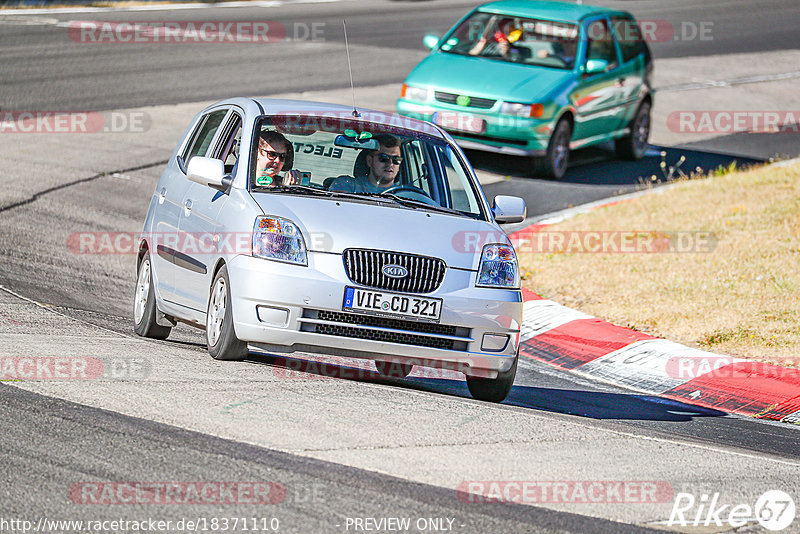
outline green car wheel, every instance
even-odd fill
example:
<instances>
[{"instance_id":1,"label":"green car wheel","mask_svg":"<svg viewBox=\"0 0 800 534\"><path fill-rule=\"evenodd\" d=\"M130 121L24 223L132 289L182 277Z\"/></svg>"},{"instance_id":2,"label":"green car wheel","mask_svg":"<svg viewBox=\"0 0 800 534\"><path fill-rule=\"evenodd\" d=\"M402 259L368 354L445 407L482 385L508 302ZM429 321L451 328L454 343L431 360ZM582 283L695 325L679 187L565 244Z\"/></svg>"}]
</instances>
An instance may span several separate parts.
<instances>
[{"instance_id":1,"label":"green car wheel","mask_svg":"<svg viewBox=\"0 0 800 534\"><path fill-rule=\"evenodd\" d=\"M557 124L551 137L545 156L536 160L534 164L534 169L537 174L558 180L564 177L568 166L569 154L569 145L572 135L572 129L569 121L565 119L561 119Z\"/></svg>"}]
</instances>

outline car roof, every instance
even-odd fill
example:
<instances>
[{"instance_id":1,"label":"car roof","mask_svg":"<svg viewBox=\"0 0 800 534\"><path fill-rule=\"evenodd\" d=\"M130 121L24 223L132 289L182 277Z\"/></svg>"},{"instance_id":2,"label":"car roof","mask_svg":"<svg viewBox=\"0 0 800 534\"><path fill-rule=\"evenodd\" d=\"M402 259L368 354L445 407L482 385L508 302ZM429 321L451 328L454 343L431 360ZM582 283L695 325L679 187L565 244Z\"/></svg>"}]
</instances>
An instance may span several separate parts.
<instances>
[{"instance_id":1,"label":"car roof","mask_svg":"<svg viewBox=\"0 0 800 534\"><path fill-rule=\"evenodd\" d=\"M392 127L422 132L432 136L444 139L441 130L432 124L427 122L407 117L394 113L358 107L359 117L353 117L353 107L321 102L302 100L261 98L252 100L260 105L266 115L285 114L307 114L325 117L362 120Z\"/></svg>"},{"instance_id":2,"label":"car roof","mask_svg":"<svg viewBox=\"0 0 800 534\"><path fill-rule=\"evenodd\" d=\"M481 5L477 9L481 11L515 16L537 18L556 21L577 22L591 15L608 15L615 14L630 15L626 12L598 6L557 1L535 0L500 0Z\"/></svg>"}]
</instances>

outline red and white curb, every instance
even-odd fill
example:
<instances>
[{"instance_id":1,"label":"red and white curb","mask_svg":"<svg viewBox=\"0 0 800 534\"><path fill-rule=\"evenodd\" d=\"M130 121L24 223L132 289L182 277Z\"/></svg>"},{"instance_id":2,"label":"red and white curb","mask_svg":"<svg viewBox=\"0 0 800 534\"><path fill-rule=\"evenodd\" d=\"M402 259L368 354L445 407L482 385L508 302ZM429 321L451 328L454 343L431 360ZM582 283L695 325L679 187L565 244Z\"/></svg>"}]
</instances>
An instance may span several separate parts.
<instances>
[{"instance_id":1,"label":"red and white curb","mask_svg":"<svg viewBox=\"0 0 800 534\"><path fill-rule=\"evenodd\" d=\"M726 412L792 423L800 425L800 370L706 352L615 325L543 298L523 288L524 310L520 341L520 355L564 369L647 393ZM509 234L513 244L529 238L530 234L548 226L549 220ZM556 219L562 220L582 211L621 201L617 200L571 210Z\"/></svg>"},{"instance_id":2,"label":"red and white curb","mask_svg":"<svg viewBox=\"0 0 800 534\"><path fill-rule=\"evenodd\" d=\"M726 412L800 424L800 370L716 354L693 348L621 327L539 297L530 291L524 291L524 311L520 345L520 355L564 369L647 393Z\"/></svg>"}]
</instances>

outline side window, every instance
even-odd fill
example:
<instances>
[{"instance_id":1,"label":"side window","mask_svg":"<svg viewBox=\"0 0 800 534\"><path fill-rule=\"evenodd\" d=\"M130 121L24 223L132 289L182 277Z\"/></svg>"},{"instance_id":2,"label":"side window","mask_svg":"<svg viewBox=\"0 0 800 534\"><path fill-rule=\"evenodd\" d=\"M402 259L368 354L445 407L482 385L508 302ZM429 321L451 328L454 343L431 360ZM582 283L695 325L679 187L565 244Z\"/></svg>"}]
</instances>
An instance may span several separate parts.
<instances>
[{"instance_id":1,"label":"side window","mask_svg":"<svg viewBox=\"0 0 800 534\"><path fill-rule=\"evenodd\" d=\"M182 156L184 164L188 164L191 158L195 156L204 156L216 132L227 113L227 110L219 110L208 114L200 123L191 140L187 145Z\"/></svg>"},{"instance_id":2,"label":"side window","mask_svg":"<svg viewBox=\"0 0 800 534\"><path fill-rule=\"evenodd\" d=\"M427 180L425 163L422 161L419 146L419 141L414 141L403 145L403 153L405 164L405 169L408 175L410 185L418 187L430 195L430 185Z\"/></svg>"},{"instance_id":3,"label":"side window","mask_svg":"<svg viewBox=\"0 0 800 534\"><path fill-rule=\"evenodd\" d=\"M619 44L622 56L622 62L625 63L637 57L643 50L643 44L641 32L636 22L628 18L616 17L611 18L613 28Z\"/></svg>"},{"instance_id":4,"label":"side window","mask_svg":"<svg viewBox=\"0 0 800 534\"><path fill-rule=\"evenodd\" d=\"M613 36L605 20L599 20L590 23L587 29L587 38L588 42L586 60L597 59L608 61L609 69L613 69L618 65L616 49Z\"/></svg>"},{"instance_id":5,"label":"side window","mask_svg":"<svg viewBox=\"0 0 800 534\"><path fill-rule=\"evenodd\" d=\"M222 131L216 146L209 156L213 158L221 159L224 163L226 173L232 173L239 154L242 130L242 120L240 115L236 112L232 112Z\"/></svg>"}]
</instances>

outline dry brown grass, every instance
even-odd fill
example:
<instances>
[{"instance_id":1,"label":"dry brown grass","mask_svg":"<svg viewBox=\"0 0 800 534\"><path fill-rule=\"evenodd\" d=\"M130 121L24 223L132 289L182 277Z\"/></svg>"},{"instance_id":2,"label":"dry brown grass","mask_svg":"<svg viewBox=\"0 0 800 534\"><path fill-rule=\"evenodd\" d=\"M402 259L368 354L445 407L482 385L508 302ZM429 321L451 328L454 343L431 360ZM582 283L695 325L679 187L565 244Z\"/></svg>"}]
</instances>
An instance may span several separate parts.
<instances>
[{"instance_id":1,"label":"dry brown grass","mask_svg":"<svg viewBox=\"0 0 800 534\"><path fill-rule=\"evenodd\" d=\"M672 188L584 214L548 228L548 232L573 230L662 232L683 231L711 232L718 242L714 251L703 253L558 253L526 252L522 245L519 256L526 287L552 300L621 325L715 352L798 367L800 348L800 165L784 167L766 167L683 182Z\"/></svg>"}]
</instances>

